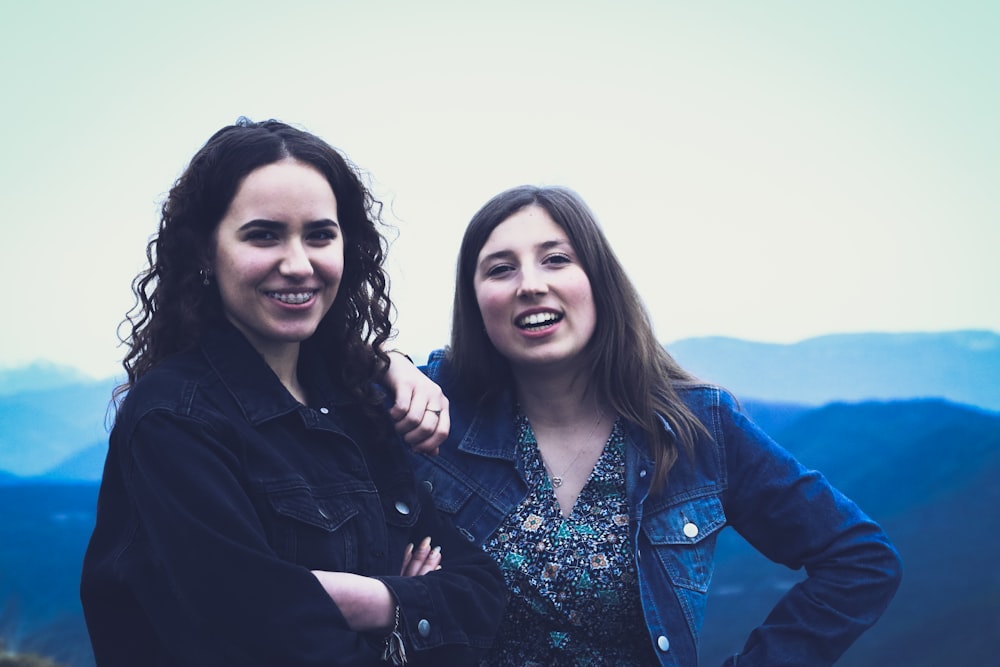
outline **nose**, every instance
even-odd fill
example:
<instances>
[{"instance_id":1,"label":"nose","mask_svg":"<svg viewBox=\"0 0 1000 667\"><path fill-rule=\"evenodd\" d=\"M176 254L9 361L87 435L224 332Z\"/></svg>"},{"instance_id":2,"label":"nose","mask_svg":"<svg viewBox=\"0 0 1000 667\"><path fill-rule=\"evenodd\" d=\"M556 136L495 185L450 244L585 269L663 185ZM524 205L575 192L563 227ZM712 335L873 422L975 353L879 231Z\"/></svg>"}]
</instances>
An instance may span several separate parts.
<instances>
[{"instance_id":1,"label":"nose","mask_svg":"<svg viewBox=\"0 0 1000 667\"><path fill-rule=\"evenodd\" d=\"M542 295L546 293L548 288L543 276L539 271L532 267L523 267L521 273L521 280L516 294L520 297L530 297Z\"/></svg>"},{"instance_id":2,"label":"nose","mask_svg":"<svg viewBox=\"0 0 1000 667\"><path fill-rule=\"evenodd\" d=\"M290 241L287 245L279 266L279 273L283 276L291 278L304 278L313 274L313 266L306 247L299 241Z\"/></svg>"}]
</instances>

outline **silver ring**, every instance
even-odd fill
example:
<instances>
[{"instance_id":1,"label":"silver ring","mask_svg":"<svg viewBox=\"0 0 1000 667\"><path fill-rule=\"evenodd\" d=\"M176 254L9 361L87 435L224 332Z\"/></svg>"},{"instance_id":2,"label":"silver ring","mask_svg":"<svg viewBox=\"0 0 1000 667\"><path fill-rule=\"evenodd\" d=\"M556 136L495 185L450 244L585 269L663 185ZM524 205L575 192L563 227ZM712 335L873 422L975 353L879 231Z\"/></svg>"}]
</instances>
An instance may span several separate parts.
<instances>
[{"instance_id":1,"label":"silver ring","mask_svg":"<svg viewBox=\"0 0 1000 667\"><path fill-rule=\"evenodd\" d=\"M425 412L430 412L434 414L438 417L440 417L442 410L440 409L433 409L429 407L425 409Z\"/></svg>"}]
</instances>

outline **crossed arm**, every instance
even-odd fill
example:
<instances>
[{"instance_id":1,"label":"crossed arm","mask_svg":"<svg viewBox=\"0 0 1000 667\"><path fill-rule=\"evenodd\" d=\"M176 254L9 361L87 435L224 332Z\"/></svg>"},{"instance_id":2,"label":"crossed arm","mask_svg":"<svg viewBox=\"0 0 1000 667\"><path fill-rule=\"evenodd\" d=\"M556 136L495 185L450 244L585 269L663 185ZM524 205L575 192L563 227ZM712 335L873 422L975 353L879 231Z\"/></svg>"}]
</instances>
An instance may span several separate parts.
<instances>
[{"instance_id":1,"label":"crossed arm","mask_svg":"<svg viewBox=\"0 0 1000 667\"><path fill-rule=\"evenodd\" d=\"M394 622L396 601L386 585L380 579L348 573L313 570L313 574L340 610L351 629L358 632L375 631L390 631ZM404 554L401 576L419 576L441 568L441 549L431 547L431 538L427 537L416 547L412 544L408 545Z\"/></svg>"}]
</instances>

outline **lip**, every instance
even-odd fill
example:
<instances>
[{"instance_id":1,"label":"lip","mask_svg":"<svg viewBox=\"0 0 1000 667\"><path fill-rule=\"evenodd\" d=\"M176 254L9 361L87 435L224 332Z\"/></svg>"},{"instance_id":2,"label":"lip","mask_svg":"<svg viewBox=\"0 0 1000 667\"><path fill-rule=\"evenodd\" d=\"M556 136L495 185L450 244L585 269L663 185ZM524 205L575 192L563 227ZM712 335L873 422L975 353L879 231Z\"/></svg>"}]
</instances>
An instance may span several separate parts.
<instances>
[{"instance_id":1,"label":"lip","mask_svg":"<svg viewBox=\"0 0 1000 667\"><path fill-rule=\"evenodd\" d=\"M541 336L549 333L564 319L564 315L561 311L551 308L537 307L522 311L515 316L513 320L514 326L522 335L533 336ZM551 315L556 318L546 324L537 328L525 328L518 324L527 318L539 315Z\"/></svg>"},{"instance_id":2,"label":"lip","mask_svg":"<svg viewBox=\"0 0 1000 667\"><path fill-rule=\"evenodd\" d=\"M313 303L322 289L318 287L295 287L297 288L273 289L262 289L260 292L270 300L284 307L288 307L295 308L307 306Z\"/></svg>"}]
</instances>

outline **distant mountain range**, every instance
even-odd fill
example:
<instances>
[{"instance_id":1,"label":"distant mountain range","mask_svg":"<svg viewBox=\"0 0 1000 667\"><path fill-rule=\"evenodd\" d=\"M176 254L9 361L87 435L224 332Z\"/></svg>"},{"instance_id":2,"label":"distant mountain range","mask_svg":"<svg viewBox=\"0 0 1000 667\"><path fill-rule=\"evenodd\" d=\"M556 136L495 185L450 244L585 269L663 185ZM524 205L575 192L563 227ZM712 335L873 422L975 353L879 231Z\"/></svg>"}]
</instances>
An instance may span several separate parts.
<instances>
[{"instance_id":1,"label":"distant mountain range","mask_svg":"<svg viewBox=\"0 0 1000 667\"><path fill-rule=\"evenodd\" d=\"M982 331L959 331L943 333L873 334L828 335L792 344L768 344L716 337L683 339L666 347L681 364L701 378L727 387L742 401L767 403L770 416L792 419L803 409L835 402L935 398L1000 412L1000 334ZM0 484L5 483L4 471L19 478L36 477L52 480L99 481L107 443L106 421L112 390L118 379L94 380L74 369L41 362L20 369L0 370Z\"/></svg>"},{"instance_id":2,"label":"distant mountain range","mask_svg":"<svg viewBox=\"0 0 1000 667\"><path fill-rule=\"evenodd\" d=\"M47 388L28 388L19 392L0 396L0 470L23 477L39 476L59 472L60 466L72 466L72 460L87 448L98 448L102 459L107 439L106 418L110 420L109 407L114 381L77 380L61 385L55 384L51 376L46 379ZM76 465L67 479L95 480L100 478L100 468L85 471ZM0 376L0 386L6 384Z\"/></svg>"},{"instance_id":3,"label":"distant mountain range","mask_svg":"<svg viewBox=\"0 0 1000 667\"><path fill-rule=\"evenodd\" d=\"M24 392L30 392L93 382L95 380L74 368L45 361L38 361L21 367L0 370L0 396L6 396Z\"/></svg>"},{"instance_id":4,"label":"distant mountain range","mask_svg":"<svg viewBox=\"0 0 1000 667\"><path fill-rule=\"evenodd\" d=\"M667 345L667 349L680 364L703 379L723 385L742 398L817 406L836 401L857 401L921 398L941 398L1000 412L1000 335L986 331L956 331L943 333L871 334L846 334L822 336L791 344L771 344L716 337L684 339Z\"/></svg>"}]
</instances>

